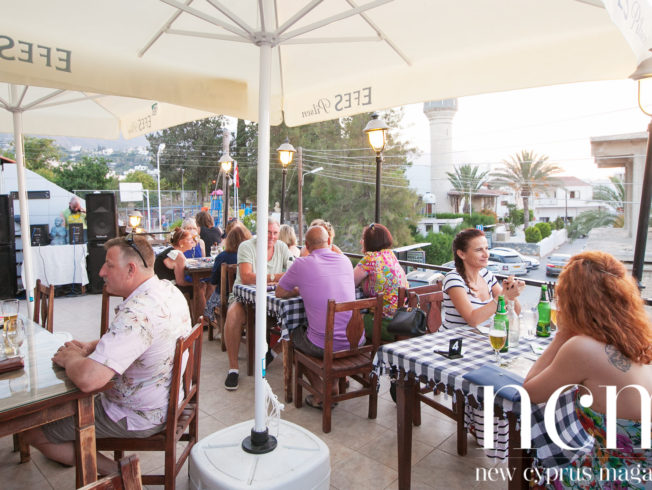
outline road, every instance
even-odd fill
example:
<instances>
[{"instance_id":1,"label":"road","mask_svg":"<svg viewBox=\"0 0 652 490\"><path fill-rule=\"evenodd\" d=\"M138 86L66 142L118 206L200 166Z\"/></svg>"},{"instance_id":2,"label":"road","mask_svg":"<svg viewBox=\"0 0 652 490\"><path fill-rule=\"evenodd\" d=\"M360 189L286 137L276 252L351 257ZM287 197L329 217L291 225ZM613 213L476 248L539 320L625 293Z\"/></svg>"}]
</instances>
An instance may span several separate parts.
<instances>
[{"instance_id":1,"label":"road","mask_svg":"<svg viewBox=\"0 0 652 490\"><path fill-rule=\"evenodd\" d=\"M585 245L588 239L584 238L582 239L578 239L572 242L567 242L546 256L542 257L541 256L539 268L531 271L526 275L520 277L524 278L552 282L556 282L557 278L555 277L546 277L545 271L546 261L547 257L554 253L563 253L573 255L581 252ZM520 301L522 305L531 307L536 305L538 302L540 293L540 289L529 285L521 295Z\"/></svg>"}]
</instances>

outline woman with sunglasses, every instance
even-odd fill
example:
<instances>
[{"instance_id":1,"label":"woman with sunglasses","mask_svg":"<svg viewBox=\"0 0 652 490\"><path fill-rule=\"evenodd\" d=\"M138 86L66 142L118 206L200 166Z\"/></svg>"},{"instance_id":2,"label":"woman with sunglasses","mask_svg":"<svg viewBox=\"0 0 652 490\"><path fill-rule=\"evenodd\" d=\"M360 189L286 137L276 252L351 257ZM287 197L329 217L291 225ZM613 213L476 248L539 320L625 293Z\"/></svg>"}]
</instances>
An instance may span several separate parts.
<instances>
[{"instance_id":1,"label":"woman with sunglasses","mask_svg":"<svg viewBox=\"0 0 652 490\"><path fill-rule=\"evenodd\" d=\"M407 287L408 283L405 273L391 249L393 242L392 234L384 225L373 223L364 229L361 240L363 257L354 269L354 279L356 286L362 285L363 293L368 297L383 295L383 318L381 334L381 339L387 341L394 341L394 335L387 333L387 325L394 315L398 305L398 287ZM370 339L373 326L373 316L368 314L365 318L365 332Z\"/></svg>"}]
</instances>

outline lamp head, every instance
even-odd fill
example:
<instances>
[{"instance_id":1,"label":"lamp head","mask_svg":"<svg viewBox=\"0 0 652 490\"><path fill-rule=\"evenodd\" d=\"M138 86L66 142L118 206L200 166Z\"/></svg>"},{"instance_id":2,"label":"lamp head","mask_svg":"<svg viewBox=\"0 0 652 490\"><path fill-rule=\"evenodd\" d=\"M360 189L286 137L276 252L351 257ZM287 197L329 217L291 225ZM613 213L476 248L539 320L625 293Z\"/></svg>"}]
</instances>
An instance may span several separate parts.
<instances>
[{"instance_id":1,"label":"lamp head","mask_svg":"<svg viewBox=\"0 0 652 490\"><path fill-rule=\"evenodd\" d=\"M139 211L135 210L133 210L129 215L129 223L132 229L133 228L138 228L140 224L142 219L142 215Z\"/></svg>"},{"instance_id":2,"label":"lamp head","mask_svg":"<svg viewBox=\"0 0 652 490\"><path fill-rule=\"evenodd\" d=\"M233 159L227 154L223 154L220 158L218 162L220 165L222 170L227 174L229 174L232 168L233 163Z\"/></svg>"},{"instance_id":3,"label":"lamp head","mask_svg":"<svg viewBox=\"0 0 652 490\"><path fill-rule=\"evenodd\" d=\"M294 147L290 143L288 138L286 138L285 142L278 147L277 149L279 160L283 167L286 167L292 162L293 156L296 151Z\"/></svg>"},{"instance_id":4,"label":"lamp head","mask_svg":"<svg viewBox=\"0 0 652 490\"><path fill-rule=\"evenodd\" d=\"M651 93L650 86L652 83L652 56L642 61L638 66L634 73L631 74L629 78L638 81L638 103L639 107L643 113L649 116L652 116L652 109L646 109L649 105L650 91ZM642 100L642 95L646 100Z\"/></svg>"},{"instance_id":5,"label":"lamp head","mask_svg":"<svg viewBox=\"0 0 652 490\"><path fill-rule=\"evenodd\" d=\"M386 143L386 133L389 128L385 122L379 118L379 113L372 113L372 119L367 124L363 131L368 135L370 145L375 152L379 153L383 151Z\"/></svg>"},{"instance_id":6,"label":"lamp head","mask_svg":"<svg viewBox=\"0 0 652 490\"><path fill-rule=\"evenodd\" d=\"M162 152L165 149L166 145L165 143L160 143L158 147L158 153Z\"/></svg>"}]
</instances>

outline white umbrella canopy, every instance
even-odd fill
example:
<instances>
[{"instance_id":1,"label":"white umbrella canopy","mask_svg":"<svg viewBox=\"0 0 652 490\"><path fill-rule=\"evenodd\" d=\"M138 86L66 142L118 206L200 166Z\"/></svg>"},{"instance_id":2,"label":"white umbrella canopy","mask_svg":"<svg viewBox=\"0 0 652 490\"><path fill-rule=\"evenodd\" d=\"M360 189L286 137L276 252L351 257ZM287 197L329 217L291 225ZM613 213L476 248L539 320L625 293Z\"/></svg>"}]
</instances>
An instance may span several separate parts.
<instances>
[{"instance_id":1,"label":"white umbrella canopy","mask_svg":"<svg viewBox=\"0 0 652 490\"><path fill-rule=\"evenodd\" d=\"M0 71L3 80L152 99L258 121L259 41L268 39L273 45L270 85L270 122L298 125L415 102L495 91L592 80L625 78L632 70L633 53L599 1L555 0L450 1L381 0L277 1L262 30L258 2L251 0L155 0L96 2L69 0L64 5L44 0L21 0L2 13L0 43Z\"/></svg>"},{"instance_id":2,"label":"white umbrella canopy","mask_svg":"<svg viewBox=\"0 0 652 490\"><path fill-rule=\"evenodd\" d=\"M49 0L21 0L5 11L0 21L0 80L154 99L259 122L258 155L258 216L268 216L269 126L284 121L291 127L414 102L504 90L592 80L625 78L635 67L635 57L598 0L519 0L450 2L446 0L255 0L114 0L110 2L66 1L65 6ZM264 369L265 339L261 329L256 336L256 396L254 434L265 433L262 375ZM266 295L266 261L257 261L257 297ZM264 329L266 314L264 300L256 303L256 325ZM266 219L258 219L257 236L267 236ZM266 240L257 241L257 256L266 254Z\"/></svg>"}]
</instances>

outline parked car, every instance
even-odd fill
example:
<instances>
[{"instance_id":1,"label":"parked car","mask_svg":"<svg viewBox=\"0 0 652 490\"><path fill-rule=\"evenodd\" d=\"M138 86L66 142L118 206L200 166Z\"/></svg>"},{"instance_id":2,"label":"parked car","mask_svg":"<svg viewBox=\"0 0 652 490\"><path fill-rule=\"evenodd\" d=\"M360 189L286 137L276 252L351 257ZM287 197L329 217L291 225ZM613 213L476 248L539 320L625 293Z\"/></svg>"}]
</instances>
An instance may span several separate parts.
<instances>
[{"instance_id":1,"label":"parked car","mask_svg":"<svg viewBox=\"0 0 652 490\"><path fill-rule=\"evenodd\" d=\"M546 276L549 277L554 276L558 276L561 272L563 268L568 262L571 256L568 254L553 254L548 257L546 264Z\"/></svg>"},{"instance_id":2,"label":"parked car","mask_svg":"<svg viewBox=\"0 0 652 490\"><path fill-rule=\"evenodd\" d=\"M521 258L519 254L496 249L489 249L489 260L499 264L499 269L497 272L507 275L522 275L527 274L528 271L526 263Z\"/></svg>"},{"instance_id":3,"label":"parked car","mask_svg":"<svg viewBox=\"0 0 652 490\"><path fill-rule=\"evenodd\" d=\"M425 286L434 284L438 282L443 282L444 276L441 272L433 270L415 270L407 273L407 278L410 288L415 287Z\"/></svg>"},{"instance_id":4,"label":"parked car","mask_svg":"<svg viewBox=\"0 0 652 490\"><path fill-rule=\"evenodd\" d=\"M496 247L491 250L498 251L503 251L515 254L519 256L526 265L528 271L539 268L540 262L535 257L526 256L514 249L505 247Z\"/></svg>"},{"instance_id":5,"label":"parked car","mask_svg":"<svg viewBox=\"0 0 652 490\"><path fill-rule=\"evenodd\" d=\"M501 272L500 265L499 263L495 262L489 261L487 267L488 270L494 273L499 273ZM451 261L446 263L442 264L442 267L448 267L455 270L455 266L454 261Z\"/></svg>"}]
</instances>

